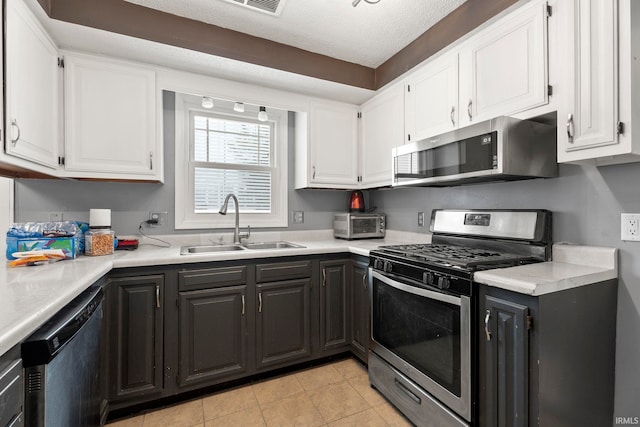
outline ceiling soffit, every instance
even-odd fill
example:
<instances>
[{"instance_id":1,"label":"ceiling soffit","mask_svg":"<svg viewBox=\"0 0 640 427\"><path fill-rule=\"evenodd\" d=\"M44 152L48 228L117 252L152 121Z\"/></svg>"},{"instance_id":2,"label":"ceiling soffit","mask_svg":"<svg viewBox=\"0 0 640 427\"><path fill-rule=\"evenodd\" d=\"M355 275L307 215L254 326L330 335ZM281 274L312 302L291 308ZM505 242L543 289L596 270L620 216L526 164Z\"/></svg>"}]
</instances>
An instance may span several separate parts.
<instances>
[{"instance_id":1,"label":"ceiling soffit","mask_svg":"<svg viewBox=\"0 0 640 427\"><path fill-rule=\"evenodd\" d=\"M196 51L366 89L376 90L393 80L518 1L514 0L468 0L376 69L367 67L239 32L130 3L123 0L37 0L50 18Z\"/></svg>"}]
</instances>

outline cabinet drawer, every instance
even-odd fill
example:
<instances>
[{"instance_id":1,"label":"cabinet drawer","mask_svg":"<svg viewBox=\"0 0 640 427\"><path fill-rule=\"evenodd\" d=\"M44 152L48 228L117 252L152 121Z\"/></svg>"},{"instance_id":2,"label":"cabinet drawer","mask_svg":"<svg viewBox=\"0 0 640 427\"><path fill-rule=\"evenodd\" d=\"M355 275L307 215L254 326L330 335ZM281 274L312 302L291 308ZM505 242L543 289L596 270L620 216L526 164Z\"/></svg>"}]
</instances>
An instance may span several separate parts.
<instances>
[{"instance_id":1,"label":"cabinet drawer","mask_svg":"<svg viewBox=\"0 0 640 427\"><path fill-rule=\"evenodd\" d=\"M256 282L259 283L277 281L296 279L311 277L311 261L299 261L297 262L289 262L265 264L258 264L256 267Z\"/></svg>"},{"instance_id":2,"label":"cabinet drawer","mask_svg":"<svg viewBox=\"0 0 640 427\"><path fill-rule=\"evenodd\" d=\"M178 273L179 291L186 291L226 286L246 284L247 278L247 267L243 265L239 266L210 268L182 271Z\"/></svg>"},{"instance_id":3,"label":"cabinet drawer","mask_svg":"<svg viewBox=\"0 0 640 427\"><path fill-rule=\"evenodd\" d=\"M16 423L16 421L21 420L23 391L22 368L22 364L21 360L16 360L5 370L0 373L0 410L0 426L15 425L22 425L22 423Z\"/></svg>"}]
</instances>

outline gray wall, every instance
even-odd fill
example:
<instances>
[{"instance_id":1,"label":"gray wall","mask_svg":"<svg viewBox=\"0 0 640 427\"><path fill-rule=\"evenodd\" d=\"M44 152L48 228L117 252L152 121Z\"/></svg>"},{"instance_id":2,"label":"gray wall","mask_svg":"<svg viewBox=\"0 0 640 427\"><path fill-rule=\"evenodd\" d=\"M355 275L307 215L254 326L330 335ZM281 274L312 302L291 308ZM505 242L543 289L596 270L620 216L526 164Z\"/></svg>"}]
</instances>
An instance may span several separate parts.
<instances>
[{"instance_id":1,"label":"gray wall","mask_svg":"<svg viewBox=\"0 0 640 427\"><path fill-rule=\"evenodd\" d=\"M174 187L175 168L174 164L175 140L175 95L171 92L165 92L163 98L164 106L164 126L165 184L92 182L63 180L34 180L24 179L16 181L16 221L48 221L50 212L63 212L64 219L88 221L89 208L108 208L112 210L112 226L117 233L124 235L137 233L139 224L149 218L149 211L167 211L169 217L167 225L144 230L148 234L160 234L210 232L212 230L187 230L175 231L174 226ZM295 120L294 114L289 114L289 193L288 197L289 221L289 230L322 229L331 229L333 213L347 209L349 197L348 191L313 190L293 190L293 172L294 166L293 143ZM304 211L304 224L291 224L291 214L293 210ZM241 227L248 225L241 220Z\"/></svg>"},{"instance_id":2,"label":"gray wall","mask_svg":"<svg viewBox=\"0 0 640 427\"><path fill-rule=\"evenodd\" d=\"M620 241L620 212L640 213L640 163L597 168L590 166L560 165L560 177L553 179L500 183L444 188L410 188L371 192L371 202L388 215L388 229L425 232L429 227L417 228L417 212L423 211L430 217L433 208L518 208L547 209L553 211L553 240L588 245L619 247L619 277L617 332L616 395L615 415L622 417L640 417L639 395L640 396L640 244ZM589 379L585 377L585 387L589 386Z\"/></svg>"},{"instance_id":3,"label":"gray wall","mask_svg":"<svg viewBox=\"0 0 640 427\"><path fill-rule=\"evenodd\" d=\"M626 417L640 416L638 401L640 394L640 269L640 243L620 242L620 212L640 213L640 163L598 168L587 166L561 165L560 177L553 179L477 185L436 189L420 188L372 191L367 196L371 205L388 214L388 229L427 232L428 228L417 228L417 212L425 211L428 219L433 208L524 208L547 209L553 211L554 240L590 245L599 245L619 248L620 281L619 288L616 388L616 416ZM169 225L146 231L152 234L173 234L174 186L174 108L165 108L165 184L100 183L57 180L17 180L16 185L16 221L47 220L50 211L63 211L66 219L88 220L88 209L93 208L112 208L113 226L119 234L135 234L140 222L147 219L149 210L169 211ZM291 230L331 228L332 212L346 210L349 192L324 190L289 190L289 210L304 210L306 222L302 225L289 225ZM293 170L293 145L290 140L289 168ZM165 94L165 104L173 105L173 94ZM289 173L289 184L293 188L293 174Z\"/></svg>"}]
</instances>

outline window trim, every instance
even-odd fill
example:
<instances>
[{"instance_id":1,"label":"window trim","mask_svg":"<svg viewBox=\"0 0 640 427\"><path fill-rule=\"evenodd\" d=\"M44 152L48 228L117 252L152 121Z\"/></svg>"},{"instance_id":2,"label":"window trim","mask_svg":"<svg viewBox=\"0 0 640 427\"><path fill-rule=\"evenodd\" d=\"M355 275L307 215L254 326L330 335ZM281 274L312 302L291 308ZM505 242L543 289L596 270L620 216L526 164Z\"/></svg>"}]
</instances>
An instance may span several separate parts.
<instances>
[{"instance_id":1,"label":"window trim","mask_svg":"<svg viewBox=\"0 0 640 427\"><path fill-rule=\"evenodd\" d=\"M192 130L190 124L190 112L200 112L211 115L211 110L203 109L199 102L201 98L192 96L176 93L175 104L175 229L203 229L234 228L235 212L223 216L216 213L194 213L194 176L190 156L190 145ZM288 178L287 167L288 115L286 111L269 109L269 120L272 124L274 133L273 146L273 160L275 168L272 178L272 210L271 214L257 213L240 213L240 226L245 227L249 225L254 228L288 227L288 190L287 186ZM240 114L236 113L231 109L225 110L216 107L215 115L237 119L249 118L251 113Z\"/></svg>"}]
</instances>

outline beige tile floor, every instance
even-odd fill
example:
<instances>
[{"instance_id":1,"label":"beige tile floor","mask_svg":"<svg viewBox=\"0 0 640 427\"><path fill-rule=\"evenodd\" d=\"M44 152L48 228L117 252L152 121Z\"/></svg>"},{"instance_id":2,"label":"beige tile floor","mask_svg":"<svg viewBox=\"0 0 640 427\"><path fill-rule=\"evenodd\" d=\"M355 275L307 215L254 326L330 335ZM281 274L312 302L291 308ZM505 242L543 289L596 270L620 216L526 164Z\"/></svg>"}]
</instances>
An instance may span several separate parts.
<instances>
[{"instance_id":1,"label":"beige tile floor","mask_svg":"<svg viewBox=\"0 0 640 427\"><path fill-rule=\"evenodd\" d=\"M311 427L384 426L412 426L410 422L405 418L376 391L370 387L365 367L353 358L339 361L223 392L111 423L108 427L151 427L155 426L170 427L198 427L307 426Z\"/></svg>"}]
</instances>

